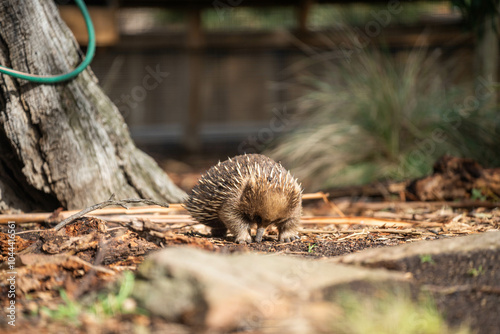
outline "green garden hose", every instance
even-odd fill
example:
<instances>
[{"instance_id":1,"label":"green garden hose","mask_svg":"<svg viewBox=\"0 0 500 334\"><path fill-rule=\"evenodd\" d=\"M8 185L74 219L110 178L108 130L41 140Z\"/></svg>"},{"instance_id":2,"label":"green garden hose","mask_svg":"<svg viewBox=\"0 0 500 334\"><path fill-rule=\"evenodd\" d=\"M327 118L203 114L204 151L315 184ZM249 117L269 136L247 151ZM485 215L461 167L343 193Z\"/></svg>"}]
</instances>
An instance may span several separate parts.
<instances>
[{"instance_id":1,"label":"green garden hose","mask_svg":"<svg viewBox=\"0 0 500 334\"><path fill-rule=\"evenodd\" d=\"M89 14L83 0L75 0L76 4L79 8L84 18L86 24L88 35L88 45L86 55L84 61L77 67L73 71L60 75L46 76L30 74L17 71L0 65L0 73L6 74L11 76L17 78L39 83L56 83L69 80L75 77L89 65L95 53L95 34L93 25Z\"/></svg>"}]
</instances>

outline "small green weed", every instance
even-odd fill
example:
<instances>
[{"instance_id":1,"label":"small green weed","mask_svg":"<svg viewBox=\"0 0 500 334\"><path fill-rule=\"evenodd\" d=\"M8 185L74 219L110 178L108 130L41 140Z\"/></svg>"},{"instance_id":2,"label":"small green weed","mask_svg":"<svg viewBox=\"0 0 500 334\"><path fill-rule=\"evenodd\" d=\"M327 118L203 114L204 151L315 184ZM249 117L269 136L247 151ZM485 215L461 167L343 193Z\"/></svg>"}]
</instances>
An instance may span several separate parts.
<instances>
[{"instance_id":1,"label":"small green weed","mask_svg":"<svg viewBox=\"0 0 500 334\"><path fill-rule=\"evenodd\" d=\"M375 296L366 296L350 292L341 293L336 301L343 311L341 316L333 322L332 332L342 334L362 334L366 333L379 334L454 334L469 334L470 330L464 326L456 328L450 328L442 316L438 311L433 301L428 298L415 302L407 295L403 293L385 293L381 291Z\"/></svg>"},{"instance_id":2,"label":"small green weed","mask_svg":"<svg viewBox=\"0 0 500 334\"><path fill-rule=\"evenodd\" d=\"M130 272L125 272L118 294L116 296L112 293L102 294L98 295L98 301L92 305L89 309L90 311L98 316L108 317L116 314L120 314L133 313L134 307L129 307L127 301L132 293L135 279L134 275Z\"/></svg>"},{"instance_id":3,"label":"small green weed","mask_svg":"<svg viewBox=\"0 0 500 334\"><path fill-rule=\"evenodd\" d=\"M308 247L308 253L313 253L314 251L313 249L318 245L315 243L311 244L309 244Z\"/></svg>"},{"instance_id":4,"label":"small green weed","mask_svg":"<svg viewBox=\"0 0 500 334\"><path fill-rule=\"evenodd\" d=\"M472 275L470 276L476 277L480 275L484 274L485 271L484 270L481 264L476 270L476 268L472 268L468 270L467 274Z\"/></svg>"},{"instance_id":5,"label":"small green weed","mask_svg":"<svg viewBox=\"0 0 500 334\"><path fill-rule=\"evenodd\" d=\"M52 310L46 307L41 308L40 312L47 314L51 318L55 320L65 321L77 324L79 323L78 319L78 315L79 315L83 307L82 305L70 299L67 294L65 290L60 290L60 295L64 303L57 306L56 310Z\"/></svg>"},{"instance_id":6,"label":"small green weed","mask_svg":"<svg viewBox=\"0 0 500 334\"><path fill-rule=\"evenodd\" d=\"M98 294L96 299L89 305L85 305L79 301L75 301L68 297L67 292L61 289L60 294L63 301L54 311L46 307L41 308L40 312L46 314L51 318L55 320L68 321L76 324L80 324L78 318L80 314L85 313L94 315L99 319L104 319L119 314L144 313L144 311L136 308L135 303L130 298L133 290L135 278L131 272L125 272L121 282L119 290L117 294L110 292Z\"/></svg>"},{"instance_id":7,"label":"small green weed","mask_svg":"<svg viewBox=\"0 0 500 334\"><path fill-rule=\"evenodd\" d=\"M486 201L487 199L487 197L483 194L481 190L479 189L474 188L471 192L471 200Z\"/></svg>"},{"instance_id":8,"label":"small green weed","mask_svg":"<svg viewBox=\"0 0 500 334\"><path fill-rule=\"evenodd\" d=\"M424 255L420 255L420 260L422 264L425 263L435 264L435 261L433 260L431 255L430 254L426 254Z\"/></svg>"}]
</instances>

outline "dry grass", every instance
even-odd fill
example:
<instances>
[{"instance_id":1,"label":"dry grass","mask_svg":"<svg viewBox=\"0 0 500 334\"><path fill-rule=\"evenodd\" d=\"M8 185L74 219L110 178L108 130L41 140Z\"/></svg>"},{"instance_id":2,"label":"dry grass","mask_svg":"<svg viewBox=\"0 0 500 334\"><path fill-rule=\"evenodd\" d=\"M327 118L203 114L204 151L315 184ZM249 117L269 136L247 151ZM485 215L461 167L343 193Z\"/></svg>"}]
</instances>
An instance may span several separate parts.
<instances>
[{"instance_id":1,"label":"dry grass","mask_svg":"<svg viewBox=\"0 0 500 334\"><path fill-rule=\"evenodd\" d=\"M423 49L416 48L409 53L394 57L379 50L361 50L345 61L324 64L323 75L309 75L302 79L300 84L305 93L294 104L297 110L294 126L285 134L265 153L282 162L300 178L310 191L336 186L355 185L388 178L397 180L417 177L429 173L435 160L444 154L472 157L488 166L500 164L500 160L495 150L500 138L500 115L494 111L481 109L481 99L457 86L450 87L445 81L449 74L444 68L437 52L430 53Z\"/></svg>"}]
</instances>

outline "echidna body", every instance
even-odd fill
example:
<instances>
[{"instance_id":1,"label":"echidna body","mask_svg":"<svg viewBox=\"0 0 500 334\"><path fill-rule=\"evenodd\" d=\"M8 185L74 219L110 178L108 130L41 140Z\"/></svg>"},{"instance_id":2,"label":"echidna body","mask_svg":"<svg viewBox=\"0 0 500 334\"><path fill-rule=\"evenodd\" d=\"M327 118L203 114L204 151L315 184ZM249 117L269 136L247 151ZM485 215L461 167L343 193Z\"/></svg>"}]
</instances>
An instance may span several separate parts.
<instances>
[{"instance_id":1,"label":"echidna body","mask_svg":"<svg viewBox=\"0 0 500 334\"><path fill-rule=\"evenodd\" d=\"M298 238L297 232L301 213L301 196L302 190L296 179L280 164L263 155L255 154L237 156L219 163L211 168L202 176L184 205L195 219L212 228L212 236L225 236L228 230L234 235L238 243L252 242L250 231L252 225L257 224L256 242L260 242L266 228L273 224L278 227L279 235L279 241L289 242Z\"/></svg>"}]
</instances>

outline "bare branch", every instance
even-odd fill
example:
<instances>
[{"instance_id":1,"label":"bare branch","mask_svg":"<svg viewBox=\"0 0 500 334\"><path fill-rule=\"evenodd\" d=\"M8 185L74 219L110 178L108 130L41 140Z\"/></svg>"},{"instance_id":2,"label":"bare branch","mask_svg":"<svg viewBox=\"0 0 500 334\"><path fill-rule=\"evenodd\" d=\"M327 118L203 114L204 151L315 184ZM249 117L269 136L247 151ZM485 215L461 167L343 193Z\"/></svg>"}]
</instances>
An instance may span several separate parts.
<instances>
[{"instance_id":1,"label":"bare branch","mask_svg":"<svg viewBox=\"0 0 500 334\"><path fill-rule=\"evenodd\" d=\"M114 195L112 195L109 200L94 205L82 210L79 212L67 218L54 227L54 230L57 231L69 224L75 220L82 217L88 213L96 210L101 209L107 206L120 206L128 210L128 206L126 204L140 203L144 203L150 205L156 205L169 208L169 204L149 199L132 199L114 200Z\"/></svg>"}]
</instances>

